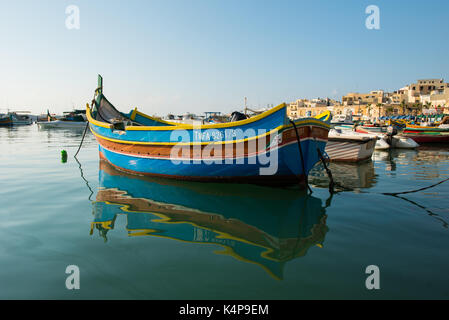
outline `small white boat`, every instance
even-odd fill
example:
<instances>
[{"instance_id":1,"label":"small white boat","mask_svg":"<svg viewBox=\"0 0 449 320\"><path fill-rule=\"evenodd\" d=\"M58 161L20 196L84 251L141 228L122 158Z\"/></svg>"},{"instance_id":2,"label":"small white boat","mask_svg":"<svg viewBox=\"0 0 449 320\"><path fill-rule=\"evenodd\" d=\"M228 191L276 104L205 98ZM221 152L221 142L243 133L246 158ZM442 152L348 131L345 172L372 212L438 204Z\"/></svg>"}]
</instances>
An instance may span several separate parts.
<instances>
[{"instance_id":1,"label":"small white boat","mask_svg":"<svg viewBox=\"0 0 449 320\"><path fill-rule=\"evenodd\" d=\"M375 149L376 150L387 150L391 148L390 144L388 144L388 142L383 139L379 139L379 137L376 142Z\"/></svg>"},{"instance_id":2,"label":"small white boat","mask_svg":"<svg viewBox=\"0 0 449 320\"><path fill-rule=\"evenodd\" d=\"M392 143L391 148L406 149L414 149L420 146L418 145L420 144L416 143L413 139L399 135L397 135L392 137ZM382 139L388 141L386 136Z\"/></svg>"},{"instance_id":3,"label":"small white boat","mask_svg":"<svg viewBox=\"0 0 449 320\"><path fill-rule=\"evenodd\" d=\"M386 134L382 133L366 132L364 129L357 127L356 132L360 134L367 134L379 137L379 139L376 144L376 150L384 150L393 148L408 149L416 149L420 145L413 140L407 137L401 135L397 135L391 132Z\"/></svg>"},{"instance_id":4,"label":"small white boat","mask_svg":"<svg viewBox=\"0 0 449 320\"><path fill-rule=\"evenodd\" d=\"M85 110L75 110L70 112L64 112L64 116L58 119L52 116L47 111L48 117L47 115L48 121L38 121L37 123L39 127L43 129L46 128L85 128L87 124L87 120L85 114Z\"/></svg>"},{"instance_id":5,"label":"small white boat","mask_svg":"<svg viewBox=\"0 0 449 320\"><path fill-rule=\"evenodd\" d=\"M352 127L351 128L347 128L343 126L339 126L334 128L338 131L340 130L340 131L349 135L359 136L363 136L367 137L374 138L376 139L375 150L386 150L390 149L390 146L387 141L381 138L381 135L375 133L354 131Z\"/></svg>"},{"instance_id":6,"label":"small white boat","mask_svg":"<svg viewBox=\"0 0 449 320\"><path fill-rule=\"evenodd\" d=\"M353 126L352 114L348 113L350 114L343 115L345 114L334 115L331 121L331 126L336 127L337 127L341 126L345 128L349 128Z\"/></svg>"},{"instance_id":7,"label":"small white boat","mask_svg":"<svg viewBox=\"0 0 449 320\"><path fill-rule=\"evenodd\" d=\"M53 120L55 121L51 121L37 122L38 126L43 129L48 128L82 128L86 127L87 123L86 121L75 121L57 120Z\"/></svg>"},{"instance_id":8,"label":"small white boat","mask_svg":"<svg viewBox=\"0 0 449 320\"><path fill-rule=\"evenodd\" d=\"M354 162L360 162L371 158L377 141L377 137L369 135L361 134L355 132L330 129L328 137L328 142L325 150L331 161Z\"/></svg>"}]
</instances>

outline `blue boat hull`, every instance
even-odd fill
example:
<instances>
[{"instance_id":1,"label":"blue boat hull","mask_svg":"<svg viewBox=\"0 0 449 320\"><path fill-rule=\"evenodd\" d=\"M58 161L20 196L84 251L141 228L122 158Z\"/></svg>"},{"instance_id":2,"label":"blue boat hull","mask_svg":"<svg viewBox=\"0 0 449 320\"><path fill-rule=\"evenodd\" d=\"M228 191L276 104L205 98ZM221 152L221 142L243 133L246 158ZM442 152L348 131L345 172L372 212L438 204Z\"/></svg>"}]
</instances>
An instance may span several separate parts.
<instances>
[{"instance_id":1,"label":"blue boat hull","mask_svg":"<svg viewBox=\"0 0 449 320\"><path fill-rule=\"evenodd\" d=\"M158 176L168 178L174 178L183 180L204 181L256 182L262 183L266 182L291 184L304 182L305 177L308 173L319 160L317 149L323 154L326 145L326 141L315 141L308 139L300 141L303 152L307 155L308 159L303 170L298 146L296 142L291 143L273 151L265 153L266 159L270 159L273 153L278 153L271 158L272 163L261 163L260 159L261 155L252 156L239 159L245 163L240 164L234 163L238 160L232 159L230 163L225 163L226 160L219 163L210 162L203 160L191 160L179 162L175 162L170 159L160 159L137 156L132 156L114 152L100 145L99 147L100 157L106 160L118 169L127 172L140 175ZM265 168L269 174L261 175L261 168Z\"/></svg>"}]
</instances>

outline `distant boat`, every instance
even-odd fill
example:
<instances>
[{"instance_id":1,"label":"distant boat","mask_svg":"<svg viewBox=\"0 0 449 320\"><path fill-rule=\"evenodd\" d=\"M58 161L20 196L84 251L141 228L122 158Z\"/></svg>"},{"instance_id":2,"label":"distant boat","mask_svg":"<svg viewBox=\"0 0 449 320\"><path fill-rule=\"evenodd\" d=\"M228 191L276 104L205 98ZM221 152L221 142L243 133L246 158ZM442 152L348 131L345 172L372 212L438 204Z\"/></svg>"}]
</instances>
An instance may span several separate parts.
<instances>
[{"instance_id":1,"label":"distant boat","mask_svg":"<svg viewBox=\"0 0 449 320\"><path fill-rule=\"evenodd\" d=\"M407 126L402 133L403 136L412 139L418 143L449 143L449 129L444 124L441 126L427 126L407 125Z\"/></svg>"},{"instance_id":2,"label":"distant boat","mask_svg":"<svg viewBox=\"0 0 449 320\"><path fill-rule=\"evenodd\" d=\"M325 149L326 152L331 161L354 162L360 162L366 160L371 159L377 141L377 137L369 135L358 134L354 132L331 129L328 136L328 142Z\"/></svg>"},{"instance_id":3,"label":"distant boat","mask_svg":"<svg viewBox=\"0 0 449 320\"><path fill-rule=\"evenodd\" d=\"M13 124L13 123L12 119L10 115L0 114L0 126L12 126Z\"/></svg>"},{"instance_id":4,"label":"distant boat","mask_svg":"<svg viewBox=\"0 0 449 320\"><path fill-rule=\"evenodd\" d=\"M353 120L352 114L337 114L332 117L331 124L334 127L339 126L343 126L347 128L352 127L354 123Z\"/></svg>"},{"instance_id":5,"label":"distant boat","mask_svg":"<svg viewBox=\"0 0 449 320\"><path fill-rule=\"evenodd\" d=\"M85 110L75 110L68 112L64 112L64 116L59 119L57 119L48 113L48 121L41 121L37 122L38 126L43 129L50 128L82 128L86 127L87 123L85 116Z\"/></svg>"},{"instance_id":6,"label":"distant boat","mask_svg":"<svg viewBox=\"0 0 449 320\"><path fill-rule=\"evenodd\" d=\"M10 113L13 123L13 125L30 125L33 123L33 119L28 113L30 112L10 112L9 115Z\"/></svg>"},{"instance_id":7,"label":"distant boat","mask_svg":"<svg viewBox=\"0 0 449 320\"><path fill-rule=\"evenodd\" d=\"M387 126L378 125L374 124L364 124L356 127L367 132L368 133L373 133L377 134L382 133L386 133L387 131Z\"/></svg>"},{"instance_id":8,"label":"distant boat","mask_svg":"<svg viewBox=\"0 0 449 320\"><path fill-rule=\"evenodd\" d=\"M204 125L177 124L153 118L135 110L127 114L119 112L104 96L101 77L99 77L99 84L92 107L87 106L87 117L92 131L100 145L100 156L121 170L135 174L164 177L183 180L233 182L283 185L301 183L305 185L306 177L311 169L319 160L318 150L323 153L330 125L324 121L313 118L297 119L293 125L287 118L285 103L263 113L248 119L225 123ZM276 168L269 169L270 164L264 161L274 155Z\"/></svg>"}]
</instances>

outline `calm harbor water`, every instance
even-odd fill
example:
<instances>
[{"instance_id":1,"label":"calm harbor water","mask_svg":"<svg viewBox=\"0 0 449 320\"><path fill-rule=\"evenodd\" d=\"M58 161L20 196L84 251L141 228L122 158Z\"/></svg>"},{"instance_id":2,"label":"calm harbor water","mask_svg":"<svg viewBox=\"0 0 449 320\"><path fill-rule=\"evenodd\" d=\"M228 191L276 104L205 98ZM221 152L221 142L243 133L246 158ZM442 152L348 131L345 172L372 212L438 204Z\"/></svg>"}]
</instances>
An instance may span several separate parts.
<instances>
[{"instance_id":1,"label":"calm harbor water","mask_svg":"<svg viewBox=\"0 0 449 320\"><path fill-rule=\"evenodd\" d=\"M99 160L97 144L91 134L87 135L77 163L73 157L82 136L82 131L40 130L35 126L0 129L0 265L0 299L271 299L346 298L379 299L449 298L449 182L428 190L399 197L384 196L379 193L404 191L424 187L449 177L449 150L445 146L388 152L376 152L372 161L359 165L330 164L337 181L354 190L329 197L326 178L322 169L316 168L311 179L313 194L309 197L295 188L277 189L246 185L201 184L141 178L120 173ZM381 290L370 291L365 288L365 268L369 265L379 265L381 277ZM70 265L78 265L81 275L81 290L70 291L65 288L66 268ZM68 163L61 163L60 153L64 148L69 154Z\"/></svg>"}]
</instances>

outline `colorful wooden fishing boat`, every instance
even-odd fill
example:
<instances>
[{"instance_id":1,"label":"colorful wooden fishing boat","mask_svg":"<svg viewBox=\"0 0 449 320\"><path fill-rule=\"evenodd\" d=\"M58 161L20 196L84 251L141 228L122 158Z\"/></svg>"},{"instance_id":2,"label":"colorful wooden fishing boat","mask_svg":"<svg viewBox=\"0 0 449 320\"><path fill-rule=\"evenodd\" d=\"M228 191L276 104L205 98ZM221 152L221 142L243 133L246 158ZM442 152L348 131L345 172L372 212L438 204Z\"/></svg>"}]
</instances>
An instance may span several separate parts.
<instances>
[{"instance_id":1,"label":"colorful wooden fishing boat","mask_svg":"<svg viewBox=\"0 0 449 320\"><path fill-rule=\"evenodd\" d=\"M372 124L366 124L358 126L357 127L365 132L370 133L380 134L381 133L386 133L387 131L387 126L384 126Z\"/></svg>"},{"instance_id":2,"label":"colorful wooden fishing boat","mask_svg":"<svg viewBox=\"0 0 449 320\"><path fill-rule=\"evenodd\" d=\"M402 136L412 139L418 143L445 143L449 142L449 128L439 127L435 126L435 127L426 126L408 125L402 133Z\"/></svg>"},{"instance_id":3,"label":"colorful wooden fishing boat","mask_svg":"<svg viewBox=\"0 0 449 320\"><path fill-rule=\"evenodd\" d=\"M10 115L0 115L0 126L12 126L13 124L13 123L12 119Z\"/></svg>"},{"instance_id":4,"label":"colorful wooden fishing boat","mask_svg":"<svg viewBox=\"0 0 449 320\"><path fill-rule=\"evenodd\" d=\"M251 185L225 184L214 184L212 188L201 183L163 179L126 174L115 169L108 162L100 160L99 183L100 189L93 204L93 221L91 225L91 234L97 233L106 241L113 236L117 217L126 218L126 230L129 237L147 237L149 242L156 237L188 243L212 245L224 250L211 250L211 254L217 252L244 262L259 266L276 279L283 279L283 267L288 261L305 256L310 248L317 246L322 248L327 230L325 209L322 200L290 188L277 189Z\"/></svg>"},{"instance_id":5,"label":"colorful wooden fishing boat","mask_svg":"<svg viewBox=\"0 0 449 320\"><path fill-rule=\"evenodd\" d=\"M100 156L121 170L135 174L157 176L184 180L253 183L284 185L305 182L309 172L319 160L319 153L324 151L330 126L326 121L313 118L300 119L291 123L286 114L286 104L282 104L261 114L248 119L234 122L207 125L175 124L148 116L135 109L128 114L121 113L107 100L103 93L102 78L99 76L99 85L91 107L87 106L87 118L90 123L90 128L99 143Z\"/></svg>"}]
</instances>

